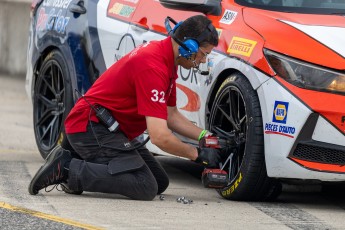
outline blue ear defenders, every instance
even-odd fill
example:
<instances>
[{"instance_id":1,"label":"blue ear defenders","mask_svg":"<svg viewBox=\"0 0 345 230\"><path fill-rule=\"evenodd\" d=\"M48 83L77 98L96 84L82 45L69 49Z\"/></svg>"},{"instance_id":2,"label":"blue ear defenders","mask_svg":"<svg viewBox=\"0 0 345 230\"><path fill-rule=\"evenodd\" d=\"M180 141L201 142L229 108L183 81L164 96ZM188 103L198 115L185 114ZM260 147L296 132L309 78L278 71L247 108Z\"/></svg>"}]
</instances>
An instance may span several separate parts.
<instances>
[{"instance_id":1,"label":"blue ear defenders","mask_svg":"<svg viewBox=\"0 0 345 230\"><path fill-rule=\"evenodd\" d=\"M192 55L198 52L199 46L199 42L192 38L187 38L183 41L180 40L175 37L174 34L177 29L183 22L184 21L179 21L172 30L172 36L175 41L180 45L179 48L179 54L183 57L188 59L191 58Z\"/></svg>"},{"instance_id":2,"label":"blue ear defenders","mask_svg":"<svg viewBox=\"0 0 345 230\"><path fill-rule=\"evenodd\" d=\"M185 58L190 59L192 55L197 53L199 48L200 42L202 42L211 32L213 28L214 28L212 24L210 23L204 31L196 38L191 38L187 37L182 41L177 38L174 34L175 32L178 28L183 22L183 21L176 23L177 22L172 19L173 18L167 17L166 22L167 25L168 20L173 22L175 25L173 29L169 32L174 40L180 45L179 48L179 52L181 56Z\"/></svg>"},{"instance_id":3,"label":"blue ear defenders","mask_svg":"<svg viewBox=\"0 0 345 230\"><path fill-rule=\"evenodd\" d=\"M192 55L197 53L199 48L199 45L197 41L191 38L183 41L182 44L179 44L179 52L181 56L188 59L191 58Z\"/></svg>"}]
</instances>

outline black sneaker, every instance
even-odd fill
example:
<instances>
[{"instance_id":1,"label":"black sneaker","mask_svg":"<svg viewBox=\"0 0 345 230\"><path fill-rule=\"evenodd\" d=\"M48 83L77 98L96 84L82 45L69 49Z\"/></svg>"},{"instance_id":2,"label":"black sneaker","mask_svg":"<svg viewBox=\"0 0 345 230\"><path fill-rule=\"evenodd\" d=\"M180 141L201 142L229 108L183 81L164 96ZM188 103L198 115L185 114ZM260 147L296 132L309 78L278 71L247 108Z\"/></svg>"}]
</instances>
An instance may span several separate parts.
<instances>
[{"instance_id":1,"label":"black sneaker","mask_svg":"<svg viewBox=\"0 0 345 230\"><path fill-rule=\"evenodd\" d=\"M65 150L60 146L56 146L51 152L46 159L46 162L40 168L32 179L28 189L31 195L37 195L38 191L51 185L58 184L62 183L67 181L68 175L68 171L64 167L66 163L72 160L69 150Z\"/></svg>"}]
</instances>

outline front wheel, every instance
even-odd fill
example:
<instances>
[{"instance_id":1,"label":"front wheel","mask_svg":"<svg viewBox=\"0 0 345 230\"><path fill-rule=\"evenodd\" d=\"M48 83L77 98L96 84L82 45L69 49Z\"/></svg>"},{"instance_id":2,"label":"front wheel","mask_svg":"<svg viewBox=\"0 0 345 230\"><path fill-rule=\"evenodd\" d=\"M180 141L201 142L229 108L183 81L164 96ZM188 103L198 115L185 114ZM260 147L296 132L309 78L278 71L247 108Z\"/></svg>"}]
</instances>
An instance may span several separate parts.
<instances>
[{"instance_id":1,"label":"front wheel","mask_svg":"<svg viewBox=\"0 0 345 230\"><path fill-rule=\"evenodd\" d=\"M65 118L73 105L72 89L70 81L70 76L66 62L62 54L58 51L54 50L47 55L42 64L37 77L35 84L33 102L33 118L35 137L38 148L42 157L45 158L56 145L60 145L64 146L69 144L64 133L63 123Z\"/></svg>"},{"instance_id":2,"label":"front wheel","mask_svg":"<svg viewBox=\"0 0 345 230\"><path fill-rule=\"evenodd\" d=\"M229 176L229 183L224 189L217 190L222 197L232 200L250 200L254 201L261 200L271 200L276 198L281 192L281 186L279 182L273 179L268 178L266 169L264 151L264 141L261 110L260 103L257 94L245 76L240 73L234 73L227 78L222 84L218 90L214 103L212 107L209 121L210 131L221 130L235 135L236 144L234 148L229 148L223 155L223 165Z\"/></svg>"}]
</instances>

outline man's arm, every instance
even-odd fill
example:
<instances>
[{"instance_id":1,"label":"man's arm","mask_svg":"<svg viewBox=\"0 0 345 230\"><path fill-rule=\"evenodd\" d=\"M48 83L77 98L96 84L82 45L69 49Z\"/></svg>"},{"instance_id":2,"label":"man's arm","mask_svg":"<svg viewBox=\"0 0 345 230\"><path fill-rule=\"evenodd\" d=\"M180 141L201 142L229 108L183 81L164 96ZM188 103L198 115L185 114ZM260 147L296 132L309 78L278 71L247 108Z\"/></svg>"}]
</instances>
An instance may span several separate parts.
<instances>
[{"instance_id":1,"label":"man's arm","mask_svg":"<svg viewBox=\"0 0 345 230\"><path fill-rule=\"evenodd\" d=\"M196 148L188 144L186 144L179 140L176 136L172 134L171 130L168 127L167 121L159 118L146 116L146 120L148 132L150 136L151 142L164 151L174 155L184 157L189 159L194 160L198 157L198 153ZM188 123L192 124L191 122Z\"/></svg>"},{"instance_id":2,"label":"man's arm","mask_svg":"<svg viewBox=\"0 0 345 230\"><path fill-rule=\"evenodd\" d=\"M176 106L174 107L168 107L168 118L167 122L169 129L183 136L190 138L197 141L199 136L202 131L202 129L195 125L179 112Z\"/></svg>"}]
</instances>

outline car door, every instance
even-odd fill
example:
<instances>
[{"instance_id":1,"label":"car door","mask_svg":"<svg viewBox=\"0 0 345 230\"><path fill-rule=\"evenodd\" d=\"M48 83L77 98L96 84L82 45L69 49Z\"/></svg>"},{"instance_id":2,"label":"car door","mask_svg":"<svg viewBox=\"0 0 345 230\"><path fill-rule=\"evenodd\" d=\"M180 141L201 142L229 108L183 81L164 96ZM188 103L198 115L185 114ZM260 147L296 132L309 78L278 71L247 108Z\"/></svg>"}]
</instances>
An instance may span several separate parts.
<instances>
[{"instance_id":1,"label":"car door","mask_svg":"<svg viewBox=\"0 0 345 230\"><path fill-rule=\"evenodd\" d=\"M128 52L126 49L127 43L130 43L132 40L130 36L127 36L129 26L133 15L136 10L138 4L138 0L103 0L98 2L97 7L97 24L98 32L101 48L106 66L108 68Z\"/></svg>"}]
</instances>

